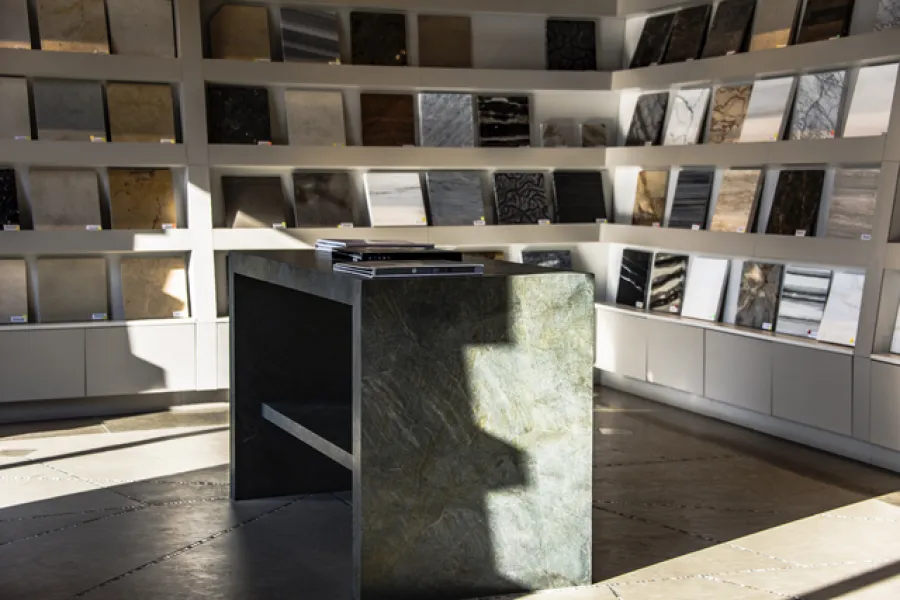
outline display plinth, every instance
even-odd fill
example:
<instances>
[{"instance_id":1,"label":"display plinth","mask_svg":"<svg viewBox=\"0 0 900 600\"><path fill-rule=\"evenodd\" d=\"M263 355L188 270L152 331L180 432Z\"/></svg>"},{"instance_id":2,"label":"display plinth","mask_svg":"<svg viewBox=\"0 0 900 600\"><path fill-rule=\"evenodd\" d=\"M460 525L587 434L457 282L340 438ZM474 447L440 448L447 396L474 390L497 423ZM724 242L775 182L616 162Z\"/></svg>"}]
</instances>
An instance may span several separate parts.
<instances>
[{"instance_id":1,"label":"display plinth","mask_svg":"<svg viewBox=\"0 0 900 600\"><path fill-rule=\"evenodd\" d=\"M332 273L330 259L312 251L278 252L232 252L229 256L232 387L232 497L237 500L352 489L354 542L346 557L354 563L353 598L371 599L462 598L590 584L591 576L593 276L485 260L485 276L367 280Z\"/></svg>"}]
</instances>

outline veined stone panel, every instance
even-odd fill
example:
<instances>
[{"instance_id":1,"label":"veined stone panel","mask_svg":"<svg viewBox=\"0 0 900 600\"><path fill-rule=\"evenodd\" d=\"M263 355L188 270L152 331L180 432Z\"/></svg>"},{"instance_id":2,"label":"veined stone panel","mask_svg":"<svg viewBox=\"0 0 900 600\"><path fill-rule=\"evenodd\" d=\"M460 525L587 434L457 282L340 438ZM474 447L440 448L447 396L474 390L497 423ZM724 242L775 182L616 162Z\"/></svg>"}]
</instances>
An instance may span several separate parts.
<instances>
[{"instance_id":1,"label":"veined stone panel","mask_svg":"<svg viewBox=\"0 0 900 600\"><path fill-rule=\"evenodd\" d=\"M354 213L355 199L352 194L352 183L348 172L312 172L298 171L293 174L295 201L296 227L335 227L342 224L355 222Z\"/></svg>"},{"instance_id":2,"label":"veined stone panel","mask_svg":"<svg viewBox=\"0 0 900 600\"><path fill-rule=\"evenodd\" d=\"M427 219L419 174L415 172L368 172L365 177L367 198L370 218L373 227L427 226Z\"/></svg>"},{"instance_id":3,"label":"veined stone panel","mask_svg":"<svg viewBox=\"0 0 900 600\"><path fill-rule=\"evenodd\" d=\"M463 226L485 221L485 207L481 173L476 171L429 171L426 175L426 183L432 226Z\"/></svg>"},{"instance_id":4,"label":"veined stone panel","mask_svg":"<svg viewBox=\"0 0 900 600\"><path fill-rule=\"evenodd\" d=\"M312 10L282 7L281 12L281 33L283 54L285 62L310 62L332 64L341 64L340 40L340 23L337 13L333 11Z\"/></svg>"},{"instance_id":5,"label":"veined stone panel","mask_svg":"<svg viewBox=\"0 0 900 600\"><path fill-rule=\"evenodd\" d=\"M159 229L177 226L177 216L172 175L168 169L152 170L108 169L110 195L112 228L140 230Z\"/></svg>"},{"instance_id":6,"label":"veined stone panel","mask_svg":"<svg viewBox=\"0 0 900 600\"><path fill-rule=\"evenodd\" d=\"M132 258L121 259L121 273L122 289L126 320L181 318L188 317L187 277L184 258L180 257L146 257Z\"/></svg>"}]
</instances>

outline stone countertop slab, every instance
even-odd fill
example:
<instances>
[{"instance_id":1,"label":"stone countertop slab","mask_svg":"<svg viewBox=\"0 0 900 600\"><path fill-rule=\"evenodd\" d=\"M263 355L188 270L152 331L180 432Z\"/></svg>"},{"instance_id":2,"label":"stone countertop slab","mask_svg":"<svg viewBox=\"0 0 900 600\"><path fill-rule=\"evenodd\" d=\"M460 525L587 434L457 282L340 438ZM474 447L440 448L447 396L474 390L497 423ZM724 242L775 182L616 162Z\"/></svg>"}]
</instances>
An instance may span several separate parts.
<instances>
[{"instance_id":1,"label":"stone countertop slab","mask_svg":"<svg viewBox=\"0 0 900 600\"><path fill-rule=\"evenodd\" d=\"M312 10L282 7L281 12L281 34L283 55L285 62L309 62L331 64L341 64L340 33L340 21L337 13L333 11Z\"/></svg>"},{"instance_id":2,"label":"stone countertop slab","mask_svg":"<svg viewBox=\"0 0 900 600\"><path fill-rule=\"evenodd\" d=\"M766 234L789 235L798 235L802 231L805 236L814 236L823 189L825 176L825 170L782 170L779 176L768 224L766 228Z\"/></svg>"},{"instance_id":3,"label":"stone countertop slab","mask_svg":"<svg viewBox=\"0 0 900 600\"><path fill-rule=\"evenodd\" d=\"M0 11L4 15L0 23L0 49L32 49L28 11L28 0L0 0Z\"/></svg>"},{"instance_id":4,"label":"stone countertop slab","mask_svg":"<svg viewBox=\"0 0 900 600\"><path fill-rule=\"evenodd\" d=\"M121 271L122 291L126 320L181 318L188 318L187 278L184 257L142 257L140 258L122 258L121 263Z\"/></svg>"},{"instance_id":5,"label":"stone countertop slab","mask_svg":"<svg viewBox=\"0 0 900 600\"><path fill-rule=\"evenodd\" d=\"M826 236L853 239L861 239L865 236L871 236L874 221L880 169L838 169L836 172L826 230Z\"/></svg>"},{"instance_id":6,"label":"stone countertop slab","mask_svg":"<svg viewBox=\"0 0 900 600\"><path fill-rule=\"evenodd\" d=\"M310 146L345 146L347 142L345 124L343 93L336 91L286 90L285 94L289 139L291 145Z\"/></svg>"},{"instance_id":7,"label":"stone countertop slab","mask_svg":"<svg viewBox=\"0 0 900 600\"><path fill-rule=\"evenodd\" d=\"M363 146L415 146L415 131L413 99L413 94L378 94L364 93L360 95L362 126L362 138Z\"/></svg>"},{"instance_id":8,"label":"stone countertop slab","mask_svg":"<svg viewBox=\"0 0 900 600\"><path fill-rule=\"evenodd\" d=\"M366 195L371 226L379 227L428 226L427 217L419 174L415 172L370 172L365 175Z\"/></svg>"},{"instance_id":9,"label":"stone countertop slab","mask_svg":"<svg viewBox=\"0 0 900 600\"><path fill-rule=\"evenodd\" d=\"M715 144L728 143L735 143L739 141L751 96L752 90L752 85L741 85L737 86L721 86L715 89L707 143Z\"/></svg>"},{"instance_id":10,"label":"stone countertop slab","mask_svg":"<svg viewBox=\"0 0 900 600\"><path fill-rule=\"evenodd\" d=\"M663 123L665 118L669 95L668 91L659 93L642 94L638 99L624 146L660 145Z\"/></svg>"},{"instance_id":11,"label":"stone countertop slab","mask_svg":"<svg viewBox=\"0 0 900 600\"><path fill-rule=\"evenodd\" d=\"M38 311L41 323L87 322L108 319L107 266L104 258L47 259L42 258L37 261L38 280L37 291Z\"/></svg>"},{"instance_id":12,"label":"stone countertop slab","mask_svg":"<svg viewBox=\"0 0 900 600\"><path fill-rule=\"evenodd\" d=\"M25 323L29 321L27 274L27 267L24 260L4 259L0 262L0 324Z\"/></svg>"},{"instance_id":13,"label":"stone countertop slab","mask_svg":"<svg viewBox=\"0 0 900 600\"><path fill-rule=\"evenodd\" d=\"M556 209L552 198L548 193L544 173L536 172L495 172L494 177L495 205L497 213L497 222L502 225L513 224L537 224L543 220L556 222Z\"/></svg>"},{"instance_id":14,"label":"stone countertop slab","mask_svg":"<svg viewBox=\"0 0 900 600\"><path fill-rule=\"evenodd\" d=\"M607 218L606 208L603 185L603 174L598 171L568 171L556 170L553 174L554 189L557 207L559 223L595 223L599 220Z\"/></svg>"},{"instance_id":15,"label":"stone countertop slab","mask_svg":"<svg viewBox=\"0 0 900 600\"><path fill-rule=\"evenodd\" d=\"M144 230L161 229L165 226L177 226L177 216L172 175L168 169L157 170L108 169L110 195L112 229Z\"/></svg>"},{"instance_id":16,"label":"stone countertop slab","mask_svg":"<svg viewBox=\"0 0 900 600\"><path fill-rule=\"evenodd\" d=\"M18 201L18 188L16 180L16 172L12 169L0 169L0 230L4 226L16 226L20 225L20 215Z\"/></svg>"},{"instance_id":17,"label":"stone countertop slab","mask_svg":"<svg viewBox=\"0 0 900 600\"><path fill-rule=\"evenodd\" d=\"M428 171L425 178L428 197L428 203L432 226L467 226L486 219L486 214L481 172L475 171Z\"/></svg>"},{"instance_id":18,"label":"stone countertop slab","mask_svg":"<svg viewBox=\"0 0 900 600\"><path fill-rule=\"evenodd\" d=\"M334 227L346 223L356 224L357 220L354 215L355 199L350 174L346 172L312 172L296 171L293 175L295 202L296 227Z\"/></svg>"},{"instance_id":19,"label":"stone countertop slab","mask_svg":"<svg viewBox=\"0 0 900 600\"><path fill-rule=\"evenodd\" d=\"M756 8L754 22L749 50L751 51L784 47L790 43L795 24L798 17L800 0L758 0Z\"/></svg>"},{"instance_id":20,"label":"stone countertop slab","mask_svg":"<svg viewBox=\"0 0 900 600\"><path fill-rule=\"evenodd\" d=\"M651 16L646 20L630 65L631 69L656 65L662 61L668 45L676 13L672 12Z\"/></svg>"},{"instance_id":21,"label":"stone countertop slab","mask_svg":"<svg viewBox=\"0 0 900 600\"><path fill-rule=\"evenodd\" d=\"M654 255L651 275L648 305L651 311L677 315L680 315L684 297L689 260L689 256L669 254L659 252Z\"/></svg>"},{"instance_id":22,"label":"stone countertop slab","mask_svg":"<svg viewBox=\"0 0 900 600\"><path fill-rule=\"evenodd\" d=\"M42 50L53 51L98 53L109 54L105 5L104 0L36 0L36 9Z\"/></svg>"},{"instance_id":23,"label":"stone countertop slab","mask_svg":"<svg viewBox=\"0 0 900 600\"><path fill-rule=\"evenodd\" d=\"M802 21L797 37L797 44L827 40L848 35L850 22L855 0L807 0Z\"/></svg>"},{"instance_id":24,"label":"stone countertop slab","mask_svg":"<svg viewBox=\"0 0 900 600\"><path fill-rule=\"evenodd\" d=\"M597 69L596 21L577 20L548 19L546 26L547 64L547 70L554 70L592 71Z\"/></svg>"},{"instance_id":25,"label":"stone countertop slab","mask_svg":"<svg viewBox=\"0 0 900 600\"><path fill-rule=\"evenodd\" d=\"M474 97L468 94L421 93L418 95L419 107L419 144L424 147L475 147Z\"/></svg>"},{"instance_id":26,"label":"stone countertop slab","mask_svg":"<svg viewBox=\"0 0 900 600\"><path fill-rule=\"evenodd\" d=\"M29 174L31 214L35 230L49 230L60 229L85 231L88 227L98 227L102 226L98 181L96 172L89 170L32 169Z\"/></svg>"},{"instance_id":27,"label":"stone countertop slab","mask_svg":"<svg viewBox=\"0 0 900 600\"><path fill-rule=\"evenodd\" d=\"M783 265L768 264L746 261L743 266L735 324L739 326L762 330L771 331L775 330L778 298L783 270Z\"/></svg>"},{"instance_id":28,"label":"stone countertop slab","mask_svg":"<svg viewBox=\"0 0 900 600\"><path fill-rule=\"evenodd\" d=\"M471 16L418 15L419 66L426 67L457 68L472 68L473 62L472 50L473 46Z\"/></svg>"},{"instance_id":29,"label":"stone countertop slab","mask_svg":"<svg viewBox=\"0 0 900 600\"><path fill-rule=\"evenodd\" d=\"M32 84L35 108L35 115L38 132L38 139L49 141L90 141L94 138L107 139L102 86L99 82L60 80L35 80Z\"/></svg>"},{"instance_id":30,"label":"stone countertop slab","mask_svg":"<svg viewBox=\"0 0 900 600\"><path fill-rule=\"evenodd\" d=\"M616 303L620 305L643 309L647 300L647 291L653 253L631 249L624 249L623 254L617 292Z\"/></svg>"},{"instance_id":31,"label":"stone countertop slab","mask_svg":"<svg viewBox=\"0 0 900 600\"><path fill-rule=\"evenodd\" d=\"M730 169L725 172L716 202L710 231L744 233L750 231L756 210L762 176L762 171L754 169Z\"/></svg>"},{"instance_id":32,"label":"stone countertop slab","mask_svg":"<svg viewBox=\"0 0 900 600\"><path fill-rule=\"evenodd\" d=\"M276 225L292 226L293 219L286 209L284 194L280 177L242 177L224 176L222 180L225 214L225 227L234 228L271 228Z\"/></svg>"},{"instance_id":33,"label":"stone countertop slab","mask_svg":"<svg viewBox=\"0 0 900 600\"><path fill-rule=\"evenodd\" d=\"M210 85L207 88L207 113L209 143L214 144L247 144L254 145L260 142L271 142L272 138L270 121L268 92L266 88Z\"/></svg>"},{"instance_id":34,"label":"stone countertop slab","mask_svg":"<svg viewBox=\"0 0 900 600\"><path fill-rule=\"evenodd\" d=\"M716 171L708 169L682 169L679 174L674 195L672 208L667 227L678 229L706 229L712 189Z\"/></svg>"},{"instance_id":35,"label":"stone countertop slab","mask_svg":"<svg viewBox=\"0 0 900 600\"><path fill-rule=\"evenodd\" d=\"M111 138L111 142L131 142L160 143L164 140L176 141L176 130L174 118L173 91L169 85L159 84L110 83L106 85L107 105Z\"/></svg>"},{"instance_id":36,"label":"stone countertop slab","mask_svg":"<svg viewBox=\"0 0 900 600\"><path fill-rule=\"evenodd\" d=\"M271 61L271 55L267 8L263 6L253 6L226 4L220 8L212 18L209 25L211 57L218 59L229 59L251 61Z\"/></svg>"},{"instance_id":37,"label":"stone countertop slab","mask_svg":"<svg viewBox=\"0 0 900 600\"><path fill-rule=\"evenodd\" d=\"M0 139L30 139L32 134L27 80L24 78L0 77L0 114Z\"/></svg>"},{"instance_id":38,"label":"stone countertop slab","mask_svg":"<svg viewBox=\"0 0 900 600\"><path fill-rule=\"evenodd\" d=\"M643 170L639 174L632 221L632 225L647 226L661 225L664 219L666 205L669 171L649 171Z\"/></svg>"},{"instance_id":39,"label":"stone countertop slab","mask_svg":"<svg viewBox=\"0 0 900 600\"><path fill-rule=\"evenodd\" d=\"M706 4L682 9L677 13L673 24L668 48L663 59L663 64L676 63L699 58L709 22L712 5Z\"/></svg>"},{"instance_id":40,"label":"stone countertop slab","mask_svg":"<svg viewBox=\"0 0 900 600\"><path fill-rule=\"evenodd\" d=\"M108 0L107 5L112 52L116 54L173 58L177 55L174 36L173 0Z\"/></svg>"},{"instance_id":41,"label":"stone countertop slab","mask_svg":"<svg viewBox=\"0 0 900 600\"><path fill-rule=\"evenodd\" d=\"M407 44L406 15L401 13L382 13L374 12L354 11L350 13L351 31L352 64L363 65L406 66L408 61Z\"/></svg>"},{"instance_id":42,"label":"stone countertop slab","mask_svg":"<svg viewBox=\"0 0 900 600\"><path fill-rule=\"evenodd\" d=\"M530 146L530 113L528 96L478 96L478 107L479 147L525 147Z\"/></svg>"},{"instance_id":43,"label":"stone countertop slab","mask_svg":"<svg viewBox=\"0 0 900 600\"><path fill-rule=\"evenodd\" d=\"M756 0L726 0L718 4L702 53L702 58L707 58L724 56L740 52L743 48L748 34L754 13Z\"/></svg>"}]
</instances>

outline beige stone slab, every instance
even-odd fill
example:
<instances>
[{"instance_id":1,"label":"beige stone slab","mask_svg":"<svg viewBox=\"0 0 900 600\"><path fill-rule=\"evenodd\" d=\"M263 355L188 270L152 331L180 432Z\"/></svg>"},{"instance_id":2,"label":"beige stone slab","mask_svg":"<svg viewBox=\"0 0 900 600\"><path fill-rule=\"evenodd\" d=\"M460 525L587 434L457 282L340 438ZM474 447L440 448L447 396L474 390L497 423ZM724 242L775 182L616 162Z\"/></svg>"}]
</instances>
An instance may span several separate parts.
<instances>
[{"instance_id":1,"label":"beige stone slab","mask_svg":"<svg viewBox=\"0 0 900 600\"><path fill-rule=\"evenodd\" d=\"M0 0L0 13L2 17L0 21L0 49L30 49L31 46L27 0Z\"/></svg>"},{"instance_id":2,"label":"beige stone slab","mask_svg":"<svg viewBox=\"0 0 900 600\"><path fill-rule=\"evenodd\" d=\"M38 259L38 283L37 296L40 321L44 323L75 322L105 320L108 316L107 272L105 258L76 258L74 259Z\"/></svg>"},{"instance_id":3,"label":"beige stone slab","mask_svg":"<svg viewBox=\"0 0 900 600\"><path fill-rule=\"evenodd\" d=\"M6 139L31 138L30 113L27 82L26 78L14 78L0 77L0 121L0 138Z\"/></svg>"},{"instance_id":4,"label":"beige stone slab","mask_svg":"<svg viewBox=\"0 0 900 600\"><path fill-rule=\"evenodd\" d=\"M212 18L209 29L212 58L257 61L271 61L270 42L267 8L260 6L224 5Z\"/></svg>"},{"instance_id":5,"label":"beige stone slab","mask_svg":"<svg viewBox=\"0 0 900 600\"><path fill-rule=\"evenodd\" d=\"M741 85L739 86L720 86L715 90L709 134L706 142L716 144L723 143L735 143L739 141L750 100L753 85Z\"/></svg>"},{"instance_id":6,"label":"beige stone slab","mask_svg":"<svg viewBox=\"0 0 900 600\"><path fill-rule=\"evenodd\" d=\"M177 214L171 170L148 170L108 169L110 190L112 229L161 229L165 226L177 226Z\"/></svg>"},{"instance_id":7,"label":"beige stone slab","mask_svg":"<svg viewBox=\"0 0 900 600\"><path fill-rule=\"evenodd\" d=\"M109 47L104 0L36 0L38 20L42 50L72 52L109 53Z\"/></svg>"},{"instance_id":8,"label":"beige stone slab","mask_svg":"<svg viewBox=\"0 0 900 600\"><path fill-rule=\"evenodd\" d=\"M111 142L135 142L160 143L164 140L176 141L172 88L168 85L151 84L111 83L107 85L107 108L109 116Z\"/></svg>"},{"instance_id":9,"label":"beige stone slab","mask_svg":"<svg viewBox=\"0 0 900 600\"><path fill-rule=\"evenodd\" d=\"M31 208L34 230L63 229L84 230L90 226L102 225L98 182L96 172L89 170L72 170L34 169L29 172Z\"/></svg>"},{"instance_id":10,"label":"beige stone slab","mask_svg":"<svg viewBox=\"0 0 900 600\"><path fill-rule=\"evenodd\" d=\"M25 260L0 260L0 324L13 323L28 322L27 287L27 269Z\"/></svg>"},{"instance_id":11,"label":"beige stone slab","mask_svg":"<svg viewBox=\"0 0 900 600\"><path fill-rule=\"evenodd\" d=\"M176 56L174 35L173 0L107 0L107 5L112 51L116 54L151 56L166 58L172 58Z\"/></svg>"},{"instance_id":12,"label":"beige stone slab","mask_svg":"<svg viewBox=\"0 0 900 600\"><path fill-rule=\"evenodd\" d=\"M122 258L121 264L122 289L126 320L176 318L188 317L187 279L184 258L178 257L142 258Z\"/></svg>"}]
</instances>

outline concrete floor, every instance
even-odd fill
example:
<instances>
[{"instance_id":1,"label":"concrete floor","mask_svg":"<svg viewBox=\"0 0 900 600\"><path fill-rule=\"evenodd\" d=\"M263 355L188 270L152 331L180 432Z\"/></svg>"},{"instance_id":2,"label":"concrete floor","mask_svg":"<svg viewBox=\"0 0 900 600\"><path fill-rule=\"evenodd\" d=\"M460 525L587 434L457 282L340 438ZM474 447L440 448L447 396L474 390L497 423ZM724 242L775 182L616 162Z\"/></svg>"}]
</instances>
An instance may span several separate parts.
<instances>
[{"instance_id":1,"label":"concrete floor","mask_svg":"<svg viewBox=\"0 0 900 600\"><path fill-rule=\"evenodd\" d=\"M219 600L328 600L348 597L349 565L335 558L349 555L349 509L344 499L330 496L230 504L228 500L228 432L224 407L115 419L0 427L0 600L123 600L172 600L204 598ZM605 389L596 399L594 550L594 587L519 596L552 600L748 600L780 598L900 599L900 476Z\"/></svg>"}]
</instances>

